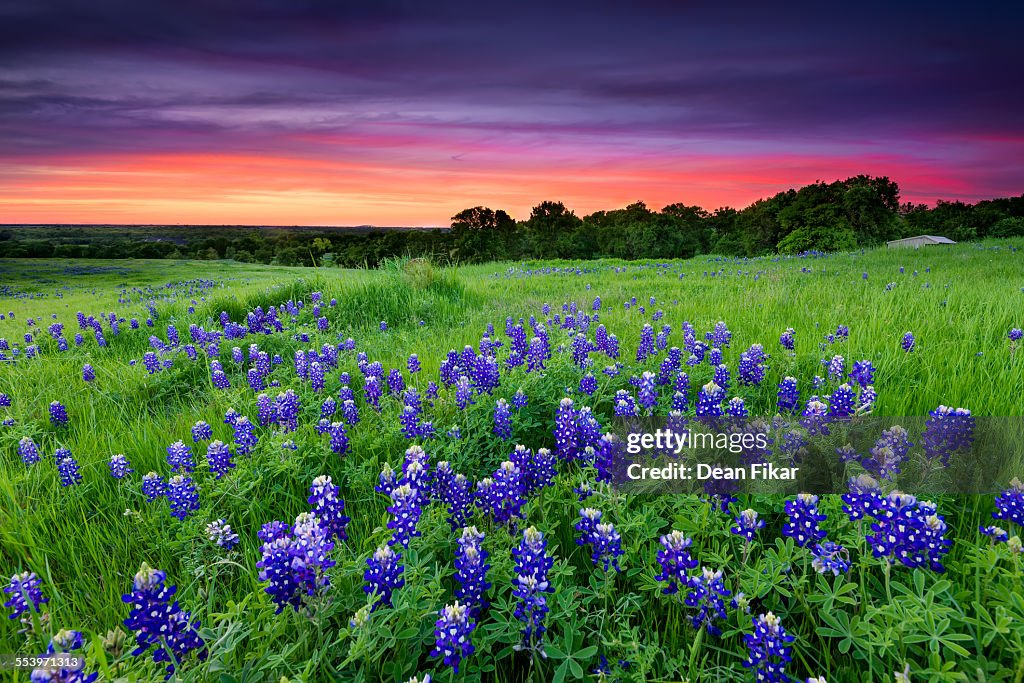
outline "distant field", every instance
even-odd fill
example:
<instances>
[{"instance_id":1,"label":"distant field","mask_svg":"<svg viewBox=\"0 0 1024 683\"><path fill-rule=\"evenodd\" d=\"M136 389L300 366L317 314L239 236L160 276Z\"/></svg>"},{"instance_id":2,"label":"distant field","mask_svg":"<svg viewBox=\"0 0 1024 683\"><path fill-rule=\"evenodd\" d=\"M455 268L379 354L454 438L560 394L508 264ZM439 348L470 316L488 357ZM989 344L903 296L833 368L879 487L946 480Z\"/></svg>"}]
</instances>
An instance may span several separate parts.
<instances>
[{"instance_id":1,"label":"distant field","mask_svg":"<svg viewBox=\"0 0 1024 683\"><path fill-rule=\"evenodd\" d=\"M660 370L672 347L680 347L689 383L685 415L693 419L699 391L717 375L707 362L685 365L694 342L683 334L686 320L703 343L721 320L732 335L719 351L732 380L723 400L739 396L751 417L779 413L778 383L796 377L803 407L812 394L828 397L847 381L854 361L871 361L876 415L921 418L941 405L966 408L978 416L1024 416L1024 352L1007 335L1024 324L1024 241L1007 240L973 245L783 258L651 262L507 263L443 269L424 262L390 261L378 270L265 266L227 261L0 259L0 337L6 340L0 387L11 403L0 414L13 422L0 428L0 576L35 571L49 600L34 621L0 620L0 652L37 653L60 627L84 632L87 668L106 680L159 681L163 667L112 643L108 632L122 626L130 608L122 600L142 562L165 571L183 608L199 619L208 657L180 661L179 680L239 681L402 680L424 672L449 681L442 660L430 656L438 610L454 601L456 538L443 503L429 503L403 556L405 584L362 625L349 620L373 600L364 590L367 559L392 537L390 500L374 490L385 464L402 473L403 455L412 443L423 445L434 473L442 460L474 483L492 475L517 445L556 449L560 400L590 408L604 430L612 423L618 390L639 396L631 377ZM561 453L553 485L522 493L521 517L503 520L478 503L467 520L486 535L491 589L471 637L478 651L464 660L454 680L573 680L607 665L607 680L749 680L742 663L753 616L772 611L795 638L789 675L841 681L886 681L909 664L912 680L1023 680L1024 585L1020 554L979 534L979 526L1002 524L1012 537L1021 527L992 520L993 496L945 496L935 501L951 546L940 560L946 573L885 562L865 539L872 523L847 519L840 496L821 497L822 527L850 565L836 574L815 572L812 552L784 533L787 512L782 497L742 496L725 511L697 496L629 497L600 484L583 448L573 458ZM280 614L258 575L262 525L309 511L309 486L318 475L331 475L351 519L345 540L336 539L329 587ZM512 551L531 524L544 533L553 563L543 647L522 652ZM721 587L731 591L717 614L715 599L663 594L658 539L675 528L694 540L688 551L704 567L723 571ZM151 471L169 480L168 447L179 440L192 449L199 508L176 520L166 498L147 503L140 482ZM599 509L621 535L621 573L595 566L575 527L583 505ZM443 383L446 354L471 346L470 357L495 356L498 385L480 392L473 359L459 366L474 386L471 404L461 408L458 388ZM546 328L550 355L542 372L509 362L512 326L523 321L527 339L538 336L530 320ZM386 382L393 368L416 390L436 436L408 438L402 431L403 394ZM257 396L292 389L300 401L297 427L258 423ZM595 347L583 352L593 365L582 370L572 357L578 333L593 347L599 324L618 337L621 353L616 377L601 371L617 361ZM215 479L206 460L208 443L190 435L199 420L231 448L235 468ZM230 408L251 418L259 441L248 455L237 453L236 430L224 420ZM767 522L750 547L729 530L738 512L750 507ZM511 438L495 434L495 404L522 389L529 405L511 412ZM754 344L764 345L764 379L741 385L741 354ZM323 390L296 372L295 353L313 349L326 374ZM63 487L53 454L66 447L77 461L82 482ZM241 538L229 551L208 540L206 525L223 518ZM361 352L382 368L379 411L367 393ZM324 415L342 424L348 447L339 455L316 425ZM635 360L645 323L667 336L651 358ZM341 373L348 373L359 420L342 419ZM676 384L658 384L654 415L668 416ZM281 331L248 331L271 306L278 307ZM134 472L118 481L108 471L111 454L125 454ZM38 445L42 462L26 466L18 448L25 436ZM98 319L104 344L75 318L78 311ZM68 425L51 424L51 401L67 408ZM282 360L259 370L250 346ZM839 354L845 362L842 377L829 377L827 364ZM200 332L236 332L206 348ZM581 393L580 379L592 372L597 391ZM779 345L787 327L794 330L793 353ZM211 360L219 360L229 387L220 388ZM597 493L581 503L576 490L586 481ZM162 369L147 373L145 353L153 352ZM342 347L333 368L323 346ZM416 354L423 370L409 372L409 354ZM751 611L729 603L741 591ZM327 396L338 401L336 413L322 408ZM428 381L440 386L431 402ZM86 363L96 379L82 379Z\"/></svg>"}]
</instances>

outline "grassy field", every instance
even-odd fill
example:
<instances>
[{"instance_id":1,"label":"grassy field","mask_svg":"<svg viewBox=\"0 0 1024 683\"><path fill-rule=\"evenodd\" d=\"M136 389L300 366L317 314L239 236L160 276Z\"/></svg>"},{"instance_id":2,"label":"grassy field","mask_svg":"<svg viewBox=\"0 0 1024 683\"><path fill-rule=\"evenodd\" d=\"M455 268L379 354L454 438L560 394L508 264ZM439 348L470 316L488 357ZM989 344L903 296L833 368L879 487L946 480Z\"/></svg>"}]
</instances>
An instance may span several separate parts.
<instances>
[{"instance_id":1,"label":"grassy field","mask_svg":"<svg viewBox=\"0 0 1024 683\"><path fill-rule=\"evenodd\" d=\"M59 628L83 631L87 668L104 680L160 681L164 669L116 638L130 609L122 600L142 562L165 571L182 607L199 620L208 656L180 661L176 679L204 681L401 681L431 672L435 680L753 680L745 661L752 617L772 611L794 638L788 673L794 680L878 681L910 667L910 680L1015 681L1024 679L1024 585L1020 553L980 535L979 526L1001 523L1011 536L1021 529L992 519L993 495L936 498L951 544L942 573L875 558L865 540L868 525L848 520L838 495L819 501L829 539L846 547L849 571L816 573L811 552L781 533L787 518L782 497L742 496L726 513L697 496L630 497L594 482L594 469L581 461L559 463L557 479L525 502L519 522L502 525L478 510L469 520L487 535L489 603L471 636L476 649L455 672L430 655L438 610L453 602L456 538L442 505L428 505L403 556L405 585L363 625L349 620L373 600L363 590L367 557L391 538L389 500L373 489L385 464L399 470L410 442L475 482L497 470L516 445L553 448L558 402L567 395L609 425L616 393L644 370L657 371L666 353L635 363L643 324L672 326L667 346L684 346L683 320L703 336L722 320L733 334L721 357L735 378L742 351L759 342L770 356L761 385L732 387L752 415L775 415L778 382L796 376L806 401L824 360L872 361L877 416L925 416L940 405L968 408L976 416L1024 416L1024 352L1012 350L1008 331L1024 325L1024 253L1018 240L938 249L894 250L787 259L499 264L447 269L396 261L376 271L255 266L226 262L0 260L0 336L22 353L0 364L0 391L12 400L0 415L14 422L0 428L0 576L35 571L49 600L29 623L0 619L0 653L41 653ZM331 475L345 501L349 537L333 549L330 586L297 610L277 610L258 575L261 525L308 512L309 486L318 475ZM357 353L403 372L405 384L425 393L449 350L478 345L492 323L502 371L499 386L462 410L446 385L424 412L438 436L409 442L400 429L401 397L384 395L379 413L366 403ZM214 437L232 445L229 408L256 420L256 395L230 351L251 346L283 359L265 378L269 396L292 388L302 401L298 430L258 427L259 445L220 480L213 477L189 430L200 419L212 426ZM658 538L675 529L694 539L689 551L703 567L722 570L724 586L749 600L749 610L725 603L718 636L690 624L698 610L661 590ZM553 562L543 650L520 651L512 551L530 524L544 532ZM573 333L547 321L571 301L590 316L595 297L601 297L600 322L620 339L622 369L614 378L599 371L613 361L592 350L597 389L591 397L577 390L583 372L570 358ZM222 341L218 352L231 388L217 389L204 351L193 362L183 350L192 324L219 331L221 311L244 326L248 311L302 300L296 316L280 315L284 331ZM153 471L168 479L167 447L178 440L193 448L200 508L181 521L169 515L167 500L145 501L141 475ZM552 356L543 372L507 368L506 320L532 317L549 328ZM582 506L598 507L622 537L621 573L594 566L574 527ZM338 396L344 371L351 375L360 421L347 427L348 451L340 457L316 429L325 397ZM294 353L350 339L356 350L341 350L321 392L295 374ZM523 390L530 403L513 414L511 440L493 434L495 402ZM150 375L141 363L154 335L167 345L169 323L180 333L181 344L162 355L172 366ZM750 506L767 522L749 548L730 530L735 513ZM77 313L123 317L115 336L104 318L105 347L87 330L79 347ZM83 481L63 488L52 456L59 446L71 450ZM237 548L227 551L208 540L205 526L220 517L241 537ZM705 363L690 368L690 411L715 369ZM118 481L108 473L109 456L124 453L135 472ZM38 443L42 461L26 467L17 450L24 436ZM68 408L68 426L53 426L47 410L55 399ZM321 293L327 330L317 327L312 293ZM673 391L660 386L657 415L667 415ZM66 352L46 330L53 322L63 322ZM795 331L794 353L781 348L778 337L789 327ZM574 490L585 481L598 491L583 504ZM838 326L849 326L849 339L827 342ZM415 352L423 370L411 375L405 361ZM35 358L25 358L26 332L39 349ZM916 339L912 353L900 347L907 331ZM85 363L95 370L95 380L83 381Z\"/></svg>"}]
</instances>

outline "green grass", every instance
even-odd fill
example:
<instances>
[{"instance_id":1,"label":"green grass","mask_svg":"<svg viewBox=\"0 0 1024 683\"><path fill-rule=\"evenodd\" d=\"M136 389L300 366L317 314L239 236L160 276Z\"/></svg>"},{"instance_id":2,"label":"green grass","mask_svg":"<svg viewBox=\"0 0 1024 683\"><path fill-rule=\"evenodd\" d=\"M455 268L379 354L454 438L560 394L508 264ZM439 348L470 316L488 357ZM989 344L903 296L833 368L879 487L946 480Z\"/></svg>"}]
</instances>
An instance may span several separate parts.
<instances>
[{"instance_id":1,"label":"green grass","mask_svg":"<svg viewBox=\"0 0 1024 683\"><path fill-rule=\"evenodd\" d=\"M418 353L424 369L413 381L423 391L448 350L478 344L488 322L504 340L504 319L536 316L545 302L556 312L569 300L588 312L595 295L602 297L601 322L620 338L626 369L614 380L596 372L601 388L588 403L606 422L616 389L626 388L641 327L658 308L674 331L669 345L682 346L680 324L688 319L700 334L725 320L734 336L722 359L734 370L741 351L758 342L773 356L763 388L742 390L751 414L773 414L776 383L785 375L799 377L805 397L823 356L873 361L878 415L920 417L940 404L970 408L976 416L1024 416L1024 352L1011 353L1006 331L1024 324L1024 258L1019 241L928 250L884 250L817 258L731 262L706 259L658 264L611 262L479 265L455 270L396 260L375 271L273 267L221 262L0 260L0 312L17 314L0 322L0 336L21 345L28 317L36 317L41 358L0 364L0 391L11 396L14 427L0 427L0 575L36 571L50 600L42 633L19 633L19 623L0 619L0 653L40 651L59 627L85 631L90 665L103 679L160 680L159 666L103 647L103 637L128 616L121 598L142 562L166 571L182 605L201 619L211 656L182 666L181 680L241 681L400 680L432 671L439 682L450 677L429 653L437 609L452 601L454 536L437 506L427 511L406 557L406 587L361 630L349 628L349 617L368 601L362 590L365 558L390 537L385 499L372 490L384 462L398 468L408 443L399 432L397 400L385 399L382 414L362 405L362 386L354 352L340 353L340 367L328 375L328 393L337 394L339 371L351 372L363 419L352 429L350 454L339 459L313 429L322 399L294 377L293 351L352 337L371 360L403 369L409 353ZM556 484L524 507L527 521L546 533L555 562L546 660L512 650L518 636L511 595L513 534L477 518L491 556L492 606L473 635L478 650L456 678L514 681L578 678L596 666L598 653L633 663L622 675L640 680L748 680L741 634L750 631L750 617L730 609L722 638L697 637L681 601L661 594L655 558L658 536L678 528L694 538L693 552L703 565L724 569L727 585L753 599L753 614L773 610L796 639L790 673L799 679L823 674L830 681L882 681L910 663L913 680L1021 681L1024 676L1024 594L1020 556L989 546L977 531L993 511L992 496L943 497L937 501L955 540L944 575L895 567L887 574L831 496L822 502L831 538L849 547L853 567L847 576L820 578L810 567L809 552L777 540L784 518L780 496L748 499L769 523L747 560L726 516L690 496L630 497L603 490L586 503L603 510L623 537L622 573L608 580L574 539L579 505L572 489L593 472L565 466ZM254 344L285 359L270 376L301 394L304 418L297 433L282 435L262 429L259 449L219 482L199 465L201 510L183 523L170 517L165 501L147 504L138 487L142 473L167 471L164 449L204 419L226 443L232 436L222 417L230 407L255 418L254 395L230 360L230 347ZM566 357L555 357L546 373L504 372L500 390L460 412L446 391L428 413L441 437L425 444L433 462L445 460L475 481L493 471L516 443L550 448L555 408L581 375ZM260 525L305 511L309 483L323 473L341 485L351 519L348 542L336 549L332 588L311 615L275 611L257 576ZM252 307L276 305L290 299L307 301L298 325L313 338L302 344L289 333L224 342L220 353L233 389L214 391L207 362L175 357L174 367L152 376L127 363L149 350L148 338L174 323L185 342L192 322L214 330L221 310L240 322ZM144 321L152 298L159 315L155 327L132 331L126 321L103 349L92 341L60 353L45 331L54 312L70 338L78 331L74 312L110 312ZM523 388L531 404L514 418L514 442L504 443L491 434L493 404ZM81 465L83 484L61 489L51 455L58 446L69 447ZM205 540L204 525L224 517L243 538L238 550L228 555ZM324 311L332 326L324 335L311 328L310 292L338 302ZM121 483L108 476L106 461L111 453L126 453L136 472ZM26 469L15 450L23 435L40 443L43 462ZM57 398L67 406L72 424L63 430L50 426L46 407ZM848 341L821 351L820 341L842 323L851 329ZM788 326L796 329L796 356L784 354L777 339ZM914 353L903 353L899 339L910 330L918 341ZM704 364L690 372L695 389L711 378ZM457 423L466 438L457 442L442 435ZM96 382L82 382L82 364L94 365ZM189 282L197 278L216 282L202 292ZM299 444L295 452L280 448L287 437ZM552 345L570 341L555 327ZM646 312L622 304L635 296Z\"/></svg>"}]
</instances>

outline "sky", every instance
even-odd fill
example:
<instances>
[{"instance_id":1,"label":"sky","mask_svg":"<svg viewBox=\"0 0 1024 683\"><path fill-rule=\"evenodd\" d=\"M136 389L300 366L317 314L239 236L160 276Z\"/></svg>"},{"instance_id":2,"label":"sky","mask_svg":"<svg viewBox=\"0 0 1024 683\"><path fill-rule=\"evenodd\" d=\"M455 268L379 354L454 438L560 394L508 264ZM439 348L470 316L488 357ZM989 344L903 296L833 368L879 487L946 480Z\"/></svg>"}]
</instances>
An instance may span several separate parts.
<instances>
[{"instance_id":1,"label":"sky","mask_svg":"<svg viewBox=\"0 0 1024 683\"><path fill-rule=\"evenodd\" d=\"M542 200L562 201L581 215L642 200L655 209L670 203L740 207L790 187L862 174L887 175L900 184L904 201L973 200L1024 193L1024 52L1018 47L1024 8L1020 3L914 2L690 2L522 1L514 3L260 0L149 2L134 0L3 0L0 4L0 223L115 223L442 226L460 209L484 204L523 219Z\"/></svg>"}]
</instances>

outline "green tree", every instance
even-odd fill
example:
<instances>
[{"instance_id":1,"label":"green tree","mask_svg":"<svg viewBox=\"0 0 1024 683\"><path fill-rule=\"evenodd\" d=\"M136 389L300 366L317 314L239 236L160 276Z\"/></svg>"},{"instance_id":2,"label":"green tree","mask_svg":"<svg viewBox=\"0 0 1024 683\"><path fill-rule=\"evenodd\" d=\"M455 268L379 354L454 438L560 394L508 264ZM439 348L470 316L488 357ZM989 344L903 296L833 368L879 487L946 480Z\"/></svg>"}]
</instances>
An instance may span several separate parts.
<instances>
[{"instance_id":1,"label":"green tree","mask_svg":"<svg viewBox=\"0 0 1024 683\"><path fill-rule=\"evenodd\" d=\"M461 211L451 218L451 233L458 256L461 260L476 261L506 257L516 226L515 221L503 210L496 211L486 207L478 206Z\"/></svg>"},{"instance_id":2,"label":"green tree","mask_svg":"<svg viewBox=\"0 0 1024 683\"><path fill-rule=\"evenodd\" d=\"M573 241L565 239L581 227L583 221L561 202L545 201L532 209L530 217L523 224L523 228L532 246L533 255L543 258L566 258L570 257L589 258L591 254L572 254L566 252L566 247Z\"/></svg>"}]
</instances>

